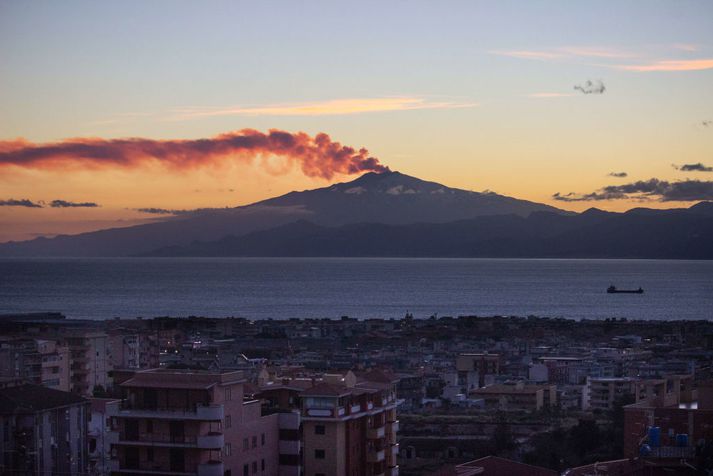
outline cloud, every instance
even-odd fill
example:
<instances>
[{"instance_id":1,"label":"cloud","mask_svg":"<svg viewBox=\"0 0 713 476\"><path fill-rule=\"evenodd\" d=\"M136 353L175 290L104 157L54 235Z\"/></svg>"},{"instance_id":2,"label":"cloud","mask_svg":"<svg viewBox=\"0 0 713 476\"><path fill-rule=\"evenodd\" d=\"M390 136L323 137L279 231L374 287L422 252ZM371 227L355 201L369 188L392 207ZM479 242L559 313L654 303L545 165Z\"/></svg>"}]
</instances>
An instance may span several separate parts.
<instances>
[{"instance_id":1,"label":"cloud","mask_svg":"<svg viewBox=\"0 0 713 476\"><path fill-rule=\"evenodd\" d=\"M287 163L299 166L304 174L310 177L332 178L336 174L353 174L370 171L381 172L390 170L364 148L358 150L334 141L326 134L321 133L311 136L303 132L294 133L273 129L265 133L250 128L217 135L211 138L188 140L164 140L141 138L107 139L95 138L76 138L50 143L32 143L22 139L0 142L0 168L12 166L30 169L65 169L69 167L88 169L136 168L158 164L168 169L181 170L219 165L227 161L238 161L249 162L255 159L275 156L285 159ZM283 173L287 168L276 170L265 161L261 161L270 173Z\"/></svg>"},{"instance_id":2,"label":"cloud","mask_svg":"<svg viewBox=\"0 0 713 476\"><path fill-rule=\"evenodd\" d=\"M54 200L50 202L49 206L53 208L92 208L99 207L98 203L90 202L73 202L57 199L59 200Z\"/></svg>"},{"instance_id":3,"label":"cloud","mask_svg":"<svg viewBox=\"0 0 713 476\"><path fill-rule=\"evenodd\" d=\"M619 193L602 193L594 192L581 195L571 192L567 194L561 194L558 192L552 195L553 200L567 202L594 201L612 200L628 198L625 194Z\"/></svg>"},{"instance_id":4,"label":"cloud","mask_svg":"<svg viewBox=\"0 0 713 476\"><path fill-rule=\"evenodd\" d=\"M598 46L567 46L563 47L535 50L494 50L489 52L490 54L525 59L548 61L565 59L586 58L597 58L620 59L636 57L632 53L618 49Z\"/></svg>"},{"instance_id":5,"label":"cloud","mask_svg":"<svg viewBox=\"0 0 713 476\"><path fill-rule=\"evenodd\" d=\"M595 192L584 194L569 193L565 194L556 193L551 197L555 200L567 202L610 200L618 200L623 199L644 201L649 200L656 200L661 202L676 201L688 201L713 200L713 181L688 180L673 182L653 178L645 181L638 181L626 184L606 186Z\"/></svg>"},{"instance_id":6,"label":"cloud","mask_svg":"<svg viewBox=\"0 0 713 476\"><path fill-rule=\"evenodd\" d=\"M628 71L643 72L690 71L713 69L713 59L688 59L686 60L661 60L643 64L623 65L617 65L612 67Z\"/></svg>"},{"instance_id":7,"label":"cloud","mask_svg":"<svg viewBox=\"0 0 713 476\"><path fill-rule=\"evenodd\" d=\"M477 107L478 103L471 102L437 102L418 97L387 97L385 98L352 98L303 103L276 104L250 107L234 107L209 109L201 108L190 108L177 111L173 119L187 119L217 116L316 116L347 115L368 113L438 109L456 109Z\"/></svg>"},{"instance_id":8,"label":"cloud","mask_svg":"<svg viewBox=\"0 0 713 476\"><path fill-rule=\"evenodd\" d=\"M689 164L685 164L680 166L672 165L678 170L686 172L713 172L713 167L709 166L705 166L705 165L699 162L700 163Z\"/></svg>"},{"instance_id":9,"label":"cloud","mask_svg":"<svg viewBox=\"0 0 713 476\"><path fill-rule=\"evenodd\" d=\"M33 202L28 199L8 199L6 200L0 200L0 206L15 206L31 208L42 208L41 204Z\"/></svg>"},{"instance_id":10,"label":"cloud","mask_svg":"<svg viewBox=\"0 0 713 476\"><path fill-rule=\"evenodd\" d=\"M170 214L173 215L189 213L191 210L184 210L168 209L160 208L151 207L147 208L143 208L133 209L136 211L143 213L151 214L166 215Z\"/></svg>"},{"instance_id":11,"label":"cloud","mask_svg":"<svg viewBox=\"0 0 713 476\"><path fill-rule=\"evenodd\" d=\"M603 94L606 90L604 83L600 80L588 80L584 83L579 85L575 85L574 89L580 91L585 94Z\"/></svg>"},{"instance_id":12,"label":"cloud","mask_svg":"<svg viewBox=\"0 0 713 476\"><path fill-rule=\"evenodd\" d=\"M628 173L626 172L612 172L607 175L609 176L617 178L624 178L628 176Z\"/></svg>"},{"instance_id":13,"label":"cloud","mask_svg":"<svg viewBox=\"0 0 713 476\"><path fill-rule=\"evenodd\" d=\"M689 52L694 52L699 50L699 46L695 44L678 43L671 46L675 49L676 49Z\"/></svg>"},{"instance_id":14,"label":"cloud","mask_svg":"<svg viewBox=\"0 0 713 476\"><path fill-rule=\"evenodd\" d=\"M702 122L701 120L701 125L704 125L702 126L707 127L713 125L713 121L709 120L703 120Z\"/></svg>"},{"instance_id":15,"label":"cloud","mask_svg":"<svg viewBox=\"0 0 713 476\"><path fill-rule=\"evenodd\" d=\"M582 63L582 60L593 59L601 60L603 62L591 65L635 72L680 71L691 71L713 69L713 58L688 58L680 59L674 58L652 59L650 55L632 52L614 48L591 46L569 46L537 50L495 50L488 53L498 55L524 59L544 61L561 61ZM668 54L676 51L680 54L689 54L698 50L697 45L683 44L668 45L665 49Z\"/></svg>"}]
</instances>

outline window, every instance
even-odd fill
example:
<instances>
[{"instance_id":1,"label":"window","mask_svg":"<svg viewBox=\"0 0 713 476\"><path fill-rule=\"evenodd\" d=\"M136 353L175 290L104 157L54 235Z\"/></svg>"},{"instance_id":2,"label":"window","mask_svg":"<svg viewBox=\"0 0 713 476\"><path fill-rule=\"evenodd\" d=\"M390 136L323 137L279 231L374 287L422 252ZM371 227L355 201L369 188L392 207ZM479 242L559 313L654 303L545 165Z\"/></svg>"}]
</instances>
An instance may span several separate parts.
<instances>
[{"instance_id":1,"label":"window","mask_svg":"<svg viewBox=\"0 0 713 476\"><path fill-rule=\"evenodd\" d=\"M323 425L316 425L315 428L315 434L320 435L324 435L325 433L325 426Z\"/></svg>"},{"instance_id":2,"label":"window","mask_svg":"<svg viewBox=\"0 0 713 476\"><path fill-rule=\"evenodd\" d=\"M261 436L261 446L264 446L266 443L266 438L265 433L262 433Z\"/></svg>"},{"instance_id":3,"label":"window","mask_svg":"<svg viewBox=\"0 0 713 476\"><path fill-rule=\"evenodd\" d=\"M231 389L230 387L226 387L224 390L224 400L227 401L231 401L232 396L231 393Z\"/></svg>"},{"instance_id":4,"label":"window","mask_svg":"<svg viewBox=\"0 0 713 476\"><path fill-rule=\"evenodd\" d=\"M146 432L149 433L153 433L153 424L152 420L147 420L146 423Z\"/></svg>"},{"instance_id":5,"label":"window","mask_svg":"<svg viewBox=\"0 0 713 476\"><path fill-rule=\"evenodd\" d=\"M224 456L230 456L232 453L232 448L230 443L226 443L224 449Z\"/></svg>"},{"instance_id":6,"label":"window","mask_svg":"<svg viewBox=\"0 0 713 476\"><path fill-rule=\"evenodd\" d=\"M153 448L149 447L148 446L146 453L146 460L150 462L153 462L154 460L154 452Z\"/></svg>"},{"instance_id":7,"label":"window","mask_svg":"<svg viewBox=\"0 0 713 476\"><path fill-rule=\"evenodd\" d=\"M258 464L257 466L257 461L253 461L255 462L252 462L252 470L253 474L256 474L257 472Z\"/></svg>"},{"instance_id":8,"label":"window","mask_svg":"<svg viewBox=\"0 0 713 476\"><path fill-rule=\"evenodd\" d=\"M243 476L249 476L249 466L248 464L244 464L243 469Z\"/></svg>"},{"instance_id":9,"label":"window","mask_svg":"<svg viewBox=\"0 0 713 476\"><path fill-rule=\"evenodd\" d=\"M265 461L265 459L262 459L261 462L261 471L265 471L266 466Z\"/></svg>"},{"instance_id":10,"label":"window","mask_svg":"<svg viewBox=\"0 0 713 476\"><path fill-rule=\"evenodd\" d=\"M253 436L252 439L252 448L256 448L257 446L257 436Z\"/></svg>"},{"instance_id":11,"label":"window","mask_svg":"<svg viewBox=\"0 0 713 476\"><path fill-rule=\"evenodd\" d=\"M244 438L243 441L243 448L244 450L248 450L249 448L249 442L248 438Z\"/></svg>"},{"instance_id":12,"label":"window","mask_svg":"<svg viewBox=\"0 0 713 476\"><path fill-rule=\"evenodd\" d=\"M230 415L226 415L225 418L225 427L226 429L231 428L231 424L232 424L231 420L231 416Z\"/></svg>"},{"instance_id":13,"label":"window","mask_svg":"<svg viewBox=\"0 0 713 476\"><path fill-rule=\"evenodd\" d=\"M325 459L325 450L321 449L315 449L315 451L314 455L315 459Z\"/></svg>"},{"instance_id":14,"label":"window","mask_svg":"<svg viewBox=\"0 0 713 476\"><path fill-rule=\"evenodd\" d=\"M326 476L325 473L315 473L315 476Z\"/></svg>"}]
</instances>

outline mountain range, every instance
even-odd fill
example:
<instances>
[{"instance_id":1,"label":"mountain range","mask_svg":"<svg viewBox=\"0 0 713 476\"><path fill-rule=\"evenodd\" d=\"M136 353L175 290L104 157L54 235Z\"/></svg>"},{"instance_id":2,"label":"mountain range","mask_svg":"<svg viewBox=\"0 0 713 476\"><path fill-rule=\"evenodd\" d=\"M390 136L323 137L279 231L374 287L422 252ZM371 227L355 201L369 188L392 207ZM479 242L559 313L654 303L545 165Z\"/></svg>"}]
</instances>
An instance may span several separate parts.
<instances>
[{"instance_id":1,"label":"mountain range","mask_svg":"<svg viewBox=\"0 0 713 476\"><path fill-rule=\"evenodd\" d=\"M80 234L0 244L0 256L393 256L416 257L516 257L675 258L713 259L713 202L703 202L686 209L660 210L637 208L621 214L593 209L577 214L546 205L490 193L481 193L451 188L396 172L366 173L355 180L318 189L291 193L245 206L229 209L203 210L177 216L161 222Z\"/></svg>"}]
</instances>

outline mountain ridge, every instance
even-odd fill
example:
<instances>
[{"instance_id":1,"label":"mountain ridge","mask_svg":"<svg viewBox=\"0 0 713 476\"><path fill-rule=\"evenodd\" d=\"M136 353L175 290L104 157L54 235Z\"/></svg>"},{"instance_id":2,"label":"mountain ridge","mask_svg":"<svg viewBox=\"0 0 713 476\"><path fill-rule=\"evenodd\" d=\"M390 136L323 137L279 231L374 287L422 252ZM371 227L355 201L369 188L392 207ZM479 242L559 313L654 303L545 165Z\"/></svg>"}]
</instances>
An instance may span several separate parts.
<instances>
[{"instance_id":1,"label":"mountain ridge","mask_svg":"<svg viewBox=\"0 0 713 476\"><path fill-rule=\"evenodd\" d=\"M323 226L337 226L351 223L372 222L391 224L405 224L419 221L430 222L445 222L487 215L513 214L524 216L537 211L550 211L558 213L570 213L551 206L491 193L481 193L452 188L406 175L399 172L384 172L379 174L371 172L350 181L310 190L296 191L235 208L203 210L185 214L162 221L121 228L113 228L84 233L0 244L0 256L124 256L142 254L162 247L187 245L196 240L209 241L228 235L238 236L283 225L301 219L307 219Z\"/></svg>"},{"instance_id":2,"label":"mountain ridge","mask_svg":"<svg viewBox=\"0 0 713 476\"><path fill-rule=\"evenodd\" d=\"M228 236L214 242L195 242L188 246L159 249L145 256L179 257L184 256L208 257L252 256L257 257L500 257L527 258L654 258L677 259L713 259L713 216L685 209L663 214L589 213L562 215L550 212L537 212L525 217L514 215L483 216L475 219L436 224L422 223L395 225L360 223L327 228L302 219L270 230L257 231L240 237Z\"/></svg>"}]
</instances>

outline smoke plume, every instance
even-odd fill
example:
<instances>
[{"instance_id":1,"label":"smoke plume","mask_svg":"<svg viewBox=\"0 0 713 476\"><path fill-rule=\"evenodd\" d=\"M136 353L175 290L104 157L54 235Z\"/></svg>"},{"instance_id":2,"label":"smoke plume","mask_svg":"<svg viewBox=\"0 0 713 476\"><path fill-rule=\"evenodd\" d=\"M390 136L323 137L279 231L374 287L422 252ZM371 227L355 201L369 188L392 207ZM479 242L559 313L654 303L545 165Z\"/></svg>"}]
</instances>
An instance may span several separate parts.
<instances>
[{"instance_id":1,"label":"smoke plume","mask_svg":"<svg viewBox=\"0 0 713 476\"><path fill-rule=\"evenodd\" d=\"M142 138L109 139L93 138L74 138L51 143L32 143L22 139L0 142L0 166L10 165L33 169L72 166L91 168L108 168L113 167L132 168L155 163L180 170L218 164L222 161L231 160L249 161L258 157L278 156L299 166L305 175L312 177L332 178L334 174L354 174L368 171L383 172L389 170L363 148L358 150L334 141L326 134L319 133L313 137L303 132L294 133L273 129L265 133L250 128L218 135L212 138L192 140L158 140Z\"/></svg>"}]
</instances>

